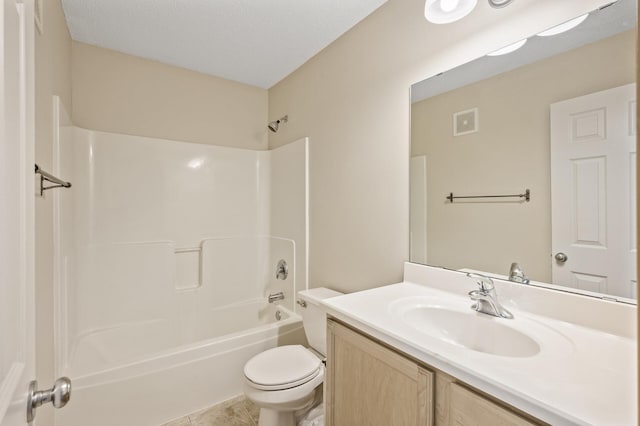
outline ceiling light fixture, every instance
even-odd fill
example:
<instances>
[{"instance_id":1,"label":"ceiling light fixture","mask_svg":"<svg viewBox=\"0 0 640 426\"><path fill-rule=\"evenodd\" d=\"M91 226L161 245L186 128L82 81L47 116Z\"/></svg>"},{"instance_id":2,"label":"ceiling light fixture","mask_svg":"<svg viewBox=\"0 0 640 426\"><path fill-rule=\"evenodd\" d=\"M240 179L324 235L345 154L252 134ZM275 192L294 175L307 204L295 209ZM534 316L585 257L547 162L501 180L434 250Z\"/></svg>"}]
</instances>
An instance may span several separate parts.
<instances>
[{"instance_id":1,"label":"ceiling light fixture","mask_svg":"<svg viewBox=\"0 0 640 426\"><path fill-rule=\"evenodd\" d=\"M539 36L543 37L556 35L570 30L578 26L587 18L589 14L588 13L583 15L576 18L537 34Z\"/></svg>"},{"instance_id":2,"label":"ceiling light fixture","mask_svg":"<svg viewBox=\"0 0 640 426\"><path fill-rule=\"evenodd\" d=\"M430 22L437 24L445 24L457 21L470 13L475 7L477 3L477 0L426 0L424 14L426 19Z\"/></svg>"},{"instance_id":3,"label":"ceiling light fixture","mask_svg":"<svg viewBox=\"0 0 640 426\"><path fill-rule=\"evenodd\" d=\"M515 51L523 46L527 41L527 39L524 39L504 47L488 54L486 55L489 56L498 56L507 54Z\"/></svg>"}]
</instances>

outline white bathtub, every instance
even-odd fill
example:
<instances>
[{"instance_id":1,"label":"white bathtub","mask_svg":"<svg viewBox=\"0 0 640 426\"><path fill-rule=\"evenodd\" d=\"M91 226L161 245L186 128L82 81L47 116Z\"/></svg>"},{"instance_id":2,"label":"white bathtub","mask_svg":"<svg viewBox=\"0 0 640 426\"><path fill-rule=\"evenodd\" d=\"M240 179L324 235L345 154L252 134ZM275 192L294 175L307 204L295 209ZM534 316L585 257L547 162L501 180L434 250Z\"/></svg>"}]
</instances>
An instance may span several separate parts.
<instances>
[{"instance_id":1,"label":"white bathtub","mask_svg":"<svg viewBox=\"0 0 640 426\"><path fill-rule=\"evenodd\" d=\"M296 291L307 288L307 140L302 140L271 151L256 151L92 131L66 125L68 119L60 120L53 172L73 182L73 190L54 193L54 375L71 377L73 385L71 402L62 410L56 410L57 426L156 425L241 394L242 366L252 355L281 344L305 342L300 318L293 314ZM275 321L275 308L264 300L266 294L284 292L282 321ZM282 258L290 266L287 280L276 279L276 266Z\"/></svg>"},{"instance_id":2,"label":"white bathtub","mask_svg":"<svg viewBox=\"0 0 640 426\"><path fill-rule=\"evenodd\" d=\"M69 366L65 372L73 381L72 400L63 410L56 410L56 424L67 426L133 425L137 426L156 425L185 415L233 397L242 393L243 368L246 361L259 352L284 344L300 343L304 341L301 318L283 307L269 304L264 299L210 310L182 323L159 320L119 326L82 335L72 351ZM280 311L281 319L276 320L276 311ZM187 341L198 343L180 344Z\"/></svg>"}]
</instances>

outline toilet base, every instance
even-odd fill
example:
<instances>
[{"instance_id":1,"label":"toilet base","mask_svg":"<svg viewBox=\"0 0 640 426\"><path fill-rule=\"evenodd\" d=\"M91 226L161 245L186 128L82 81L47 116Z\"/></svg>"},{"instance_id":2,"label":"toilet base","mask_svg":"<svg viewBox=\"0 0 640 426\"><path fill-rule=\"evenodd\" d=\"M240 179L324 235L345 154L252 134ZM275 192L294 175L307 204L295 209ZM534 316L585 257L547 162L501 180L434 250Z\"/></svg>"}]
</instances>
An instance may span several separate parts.
<instances>
[{"instance_id":1,"label":"toilet base","mask_svg":"<svg viewBox=\"0 0 640 426\"><path fill-rule=\"evenodd\" d=\"M297 419L296 415L302 412L303 413L316 404L318 392L314 391L313 392L300 399L284 404L261 406L260 410L258 426L297 426ZM322 393L320 392L320 398L322 398Z\"/></svg>"},{"instance_id":2,"label":"toilet base","mask_svg":"<svg viewBox=\"0 0 640 426\"><path fill-rule=\"evenodd\" d=\"M273 409L267 408L261 408L260 411L258 426L296 426L296 422L295 415L293 411L277 411Z\"/></svg>"}]
</instances>

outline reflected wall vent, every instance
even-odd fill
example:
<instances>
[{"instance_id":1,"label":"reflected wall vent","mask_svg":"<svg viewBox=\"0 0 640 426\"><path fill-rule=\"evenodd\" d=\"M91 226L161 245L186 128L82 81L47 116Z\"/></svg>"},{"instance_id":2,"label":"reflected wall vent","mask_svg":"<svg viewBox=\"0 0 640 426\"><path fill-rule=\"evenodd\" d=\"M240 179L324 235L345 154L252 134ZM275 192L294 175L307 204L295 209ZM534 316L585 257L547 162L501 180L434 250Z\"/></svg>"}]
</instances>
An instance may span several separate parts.
<instances>
[{"instance_id":1,"label":"reflected wall vent","mask_svg":"<svg viewBox=\"0 0 640 426\"><path fill-rule=\"evenodd\" d=\"M471 109L454 113L453 118L453 136L459 136L477 132L479 127L478 108Z\"/></svg>"}]
</instances>

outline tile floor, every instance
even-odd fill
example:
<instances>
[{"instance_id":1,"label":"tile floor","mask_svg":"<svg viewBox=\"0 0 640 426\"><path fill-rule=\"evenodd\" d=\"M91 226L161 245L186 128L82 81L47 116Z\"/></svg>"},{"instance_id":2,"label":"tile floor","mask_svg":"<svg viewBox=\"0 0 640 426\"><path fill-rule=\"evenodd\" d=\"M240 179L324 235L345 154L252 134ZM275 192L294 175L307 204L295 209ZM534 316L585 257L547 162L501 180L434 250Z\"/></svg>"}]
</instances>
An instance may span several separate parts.
<instances>
[{"instance_id":1,"label":"tile floor","mask_svg":"<svg viewBox=\"0 0 640 426\"><path fill-rule=\"evenodd\" d=\"M259 408L242 396L218 404L164 424L161 426L258 426Z\"/></svg>"}]
</instances>

